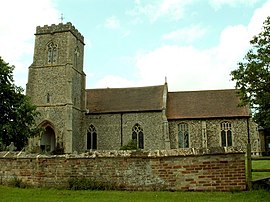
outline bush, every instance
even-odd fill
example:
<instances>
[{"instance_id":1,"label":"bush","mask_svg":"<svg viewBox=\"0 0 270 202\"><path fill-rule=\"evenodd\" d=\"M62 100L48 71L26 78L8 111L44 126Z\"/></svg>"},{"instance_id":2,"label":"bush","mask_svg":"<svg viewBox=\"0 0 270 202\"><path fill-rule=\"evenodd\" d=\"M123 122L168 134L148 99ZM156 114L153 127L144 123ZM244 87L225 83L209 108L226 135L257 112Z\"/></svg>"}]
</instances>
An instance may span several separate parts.
<instances>
[{"instance_id":1,"label":"bush","mask_svg":"<svg viewBox=\"0 0 270 202\"><path fill-rule=\"evenodd\" d=\"M0 142L0 151L6 151L6 146Z\"/></svg>"},{"instance_id":2,"label":"bush","mask_svg":"<svg viewBox=\"0 0 270 202\"><path fill-rule=\"evenodd\" d=\"M117 188L117 186L111 182L107 181L95 180L96 179L82 178L72 178L68 180L69 185L69 189L74 190L116 190Z\"/></svg>"},{"instance_id":3,"label":"bush","mask_svg":"<svg viewBox=\"0 0 270 202\"><path fill-rule=\"evenodd\" d=\"M262 189L270 191L270 183L269 179L261 179L263 180L258 180L254 182L252 182L252 189L254 190L258 190Z\"/></svg>"},{"instance_id":4,"label":"bush","mask_svg":"<svg viewBox=\"0 0 270 202\"><path fill-rule=\"evenodd\" d=\"M64 149L65 148L61 147L58 143L56 147L51 153L53 155L60 155L64 154Z\"/></svg>"},{"instance_id":5,"label":"bush","mask_svg":"<svg viewBox=\"0 0 270 202\"><path fill-rule=\"evenodd\" d=\"M137 144L134 140L130 140L127 144L122 146L120 149L121 150L138 150Z\"/></svg>"},{"instance_id":6,"label":"bush","mask_svg":"<svg viewBox=\"0 0 270 202\"><path fill-rule=\"evenodd\" d=\"M13 178L9 183L10 186L20 188L26 188L26 184L22 182L22 180L18 178L16 176L14 177Z\"/></svg>"}]
</instances>

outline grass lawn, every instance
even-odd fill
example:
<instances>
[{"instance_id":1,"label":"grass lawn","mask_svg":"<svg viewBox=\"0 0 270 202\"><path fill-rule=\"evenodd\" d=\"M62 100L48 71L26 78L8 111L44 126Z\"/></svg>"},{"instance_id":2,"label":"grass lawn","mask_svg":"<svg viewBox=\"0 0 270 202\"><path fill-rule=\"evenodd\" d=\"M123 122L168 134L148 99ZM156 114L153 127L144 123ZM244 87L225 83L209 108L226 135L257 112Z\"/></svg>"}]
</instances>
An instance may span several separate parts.
<instances>
[{"instance_id":1,"label":"grass lawn","mask_svg":"<svg viewBox=\"0 0 270 202\"><path fill-rule=\"evenodd\" d=\"M30 188L24 189L0 186L0 202L21 202L28 201L26 202L45 201L68 201L73 202L87 201L96 202L94 201L103 202L107 201L114 202L121 202L138 201L155 202L164 201L168 202L179 201L190 201L194 202L201 201L221 201L241 201L249 202L264 201L270 201L270 192L261 190L248 192L234 192L236 193L228 192L139 192L117 191L76 191L68 190L46 189L34 189Z\"/></svg>"},{"instance_id":2,"label":"grass lawn","mask_svg":"<svg viewBox=\"0 0 270 202\"><path fill-rule=\"evenodd\" d=\"M261 169L266 168L270 169L270 160L253 160L252 163L252 168L255 169ZM261 178L266 177L270 177L270 172L252 172L252 179L254 179L252 180Z\"/></svg>"}]
</instances>

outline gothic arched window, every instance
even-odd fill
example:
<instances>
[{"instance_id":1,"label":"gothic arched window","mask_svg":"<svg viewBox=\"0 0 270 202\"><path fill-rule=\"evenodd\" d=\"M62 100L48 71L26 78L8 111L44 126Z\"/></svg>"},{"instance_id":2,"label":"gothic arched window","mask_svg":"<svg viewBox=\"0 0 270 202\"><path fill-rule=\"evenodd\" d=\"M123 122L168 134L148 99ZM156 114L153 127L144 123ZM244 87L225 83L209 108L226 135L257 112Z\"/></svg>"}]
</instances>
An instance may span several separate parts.
<instances>
[{"instance_id":1,"label":"gothic arched window","mask_svg":"<svg viewBox=\"0 0 270 202\"><path fill-rule=\"evenodd\" d=\"M188 148L189 146L189 137L188 124L184 123L180 123L178 126L178 147L181 148Z\"/></svg>"},{"instance_id":2,"label":"gothic arched window","mask_svg":"<svg viewBox=\"0 0 270 202\"><path fill-rule=\"evenodd\" d=\"M136 142L138 148L143 149L144 149L144 136L142 127L137 123L133 126L132 131L132 139L135 143Z\"/></svg>"},{"instance_id":3,"label":"gothic arched window","mask_svg":"<svg viewBox=\"0 0 270 202\"><path fill-rule=\"evenodd\" d=\"M90 149L96 150L97 148L97 133L95 127L91 124L89 128L88 127L87 138L87 149L91 150Z\"/></svg>"},{"instance_id":4,"label":"gothic arched window","mask_svg":"<svg viewBox=\"0 0 270 202\"><path fill-rule=\"evenodd\" d=\"M56 44L52 42L51 41L48 45L47 50L47 57L48 55L47 62L49 64L55 64L57 60L57 54L58 56L57 51L57 44Z\"/></svg>"},{"instance_id":5,"label":"gothic arched window","mask_svg":"<svg viewBox=\"0 0 270 202\"><path fill-rule=\"evenodd\" d=\"M221 146L224 147L232 146L232 138L231 123L226 121L227 122L222 122L220 126L221 128Z\"/></svg>"}]
</instances>

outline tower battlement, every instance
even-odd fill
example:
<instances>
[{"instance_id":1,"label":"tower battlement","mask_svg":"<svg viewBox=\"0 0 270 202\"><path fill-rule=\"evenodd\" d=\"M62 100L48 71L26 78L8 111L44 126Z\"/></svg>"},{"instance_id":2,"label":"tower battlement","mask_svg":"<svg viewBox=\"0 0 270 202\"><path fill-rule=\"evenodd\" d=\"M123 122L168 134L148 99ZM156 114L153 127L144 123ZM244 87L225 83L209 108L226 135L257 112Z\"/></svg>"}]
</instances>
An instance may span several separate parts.
<instances>
[{"instance_id":1,"label":"tower battlement","mask_svg":"<svg viewBox=\"0 0 270 202\"><path fill-rule=\"evenodd\" d=\"M71 22L67 22L66 24L60 23L57 26L56 24L48 25L42 26L44 27L38 26L36 28L36 34L34 35L51 34L63 32L69 31L78 39L83 43L84 43L84 38L82 34L73 26Z\"/></svg>"}]
</instances>

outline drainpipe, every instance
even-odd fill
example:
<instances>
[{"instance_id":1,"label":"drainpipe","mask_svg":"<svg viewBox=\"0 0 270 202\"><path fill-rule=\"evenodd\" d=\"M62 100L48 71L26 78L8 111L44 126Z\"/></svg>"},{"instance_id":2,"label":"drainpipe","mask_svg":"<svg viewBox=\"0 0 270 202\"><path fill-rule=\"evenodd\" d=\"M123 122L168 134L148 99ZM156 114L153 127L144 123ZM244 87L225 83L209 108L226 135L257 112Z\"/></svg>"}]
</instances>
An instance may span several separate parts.
<instances>
[{"instance_id":1,"label":"drainpipe","mask_svg":"<svg viewBox=\"0 0 270 202\"><path fill-rule=\"evenodd\" d=\"M120 116L120 144L122 148L123 145L123 113L121 113Z\"/></svg>"},{"instance_id":2,"label":"drainpipe","mask_svg":"<svg viewBox=\"0 0 270 202\"><path fill-rule=\"evenodd\" d=\"M248 136L247 151L247 186L248 190L251 190L252 186L252 182L251 184L252 178L252 168L251 155L251 151L250 136L249 120L249 116L247 119L247 130Z\"/></svg>"}]
</instances>

